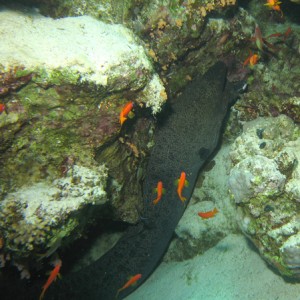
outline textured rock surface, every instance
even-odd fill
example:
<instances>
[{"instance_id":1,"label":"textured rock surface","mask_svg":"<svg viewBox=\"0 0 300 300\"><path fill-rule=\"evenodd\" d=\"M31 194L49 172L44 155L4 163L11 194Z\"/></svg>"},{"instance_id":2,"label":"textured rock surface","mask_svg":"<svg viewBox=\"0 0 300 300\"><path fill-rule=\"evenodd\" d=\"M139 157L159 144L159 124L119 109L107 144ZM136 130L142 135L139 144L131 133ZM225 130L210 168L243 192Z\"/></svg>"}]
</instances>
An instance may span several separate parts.
<instances>
[{"instance_id":1,"label":"textured rock surface","mask_svg":"<svg viewBox=\"0 0 300 300\"><path fill-rule=\"evenodd\" d=\"M4 245L1 250L1 254L8 255L13 254L14 258L34 256L56 250L61 241L65 244L77 238L83 232L86 219L79 221L87 206L91 205L91 209L99 219L106 213L105 217L135 223L138 218L137 210L131 208L139 206L141 192L138 183L143 175L143 166L152 136L151 118L141 117L145 115L157 114L166 99L166 94L163 86L139 40L132 32L121 25L109 25L88 16L60 19L56 20L42 16L30 9L12 10L1 7L0 16L0 31L2 35L2 42L0 46L0 87L1 105L5 105L5 111L0 114L0 158L1 162L0 174L1 218L0 238ZM85 175L76 175L77 166L87 170L90 176L101 176L98 167L104 164L107 168L110 182L109 200L105 212L100 212L102 205L95 207L92 203L97 203L97 190L93 182L85 181ZM137 116L132 120L128 119L122 127L119 122L120 111L129 100L134 102ZM37 231L37 234L27 242L28 233ZM102 181L99 187L102 192L106 186ZM37 211L40 216L32 217Z\"/></svg>"},{"instance_id":2,"label":"textured rock surface","mask_svg":"<svg viewBox=\"0 0 300 300\"><path fill-rule=\"evenodd\" d=\"M40 259L49 256L54 253L62 243L71 242L80 236L80 233L87 224L93 222L96 216L95 212L100 210L94 208L95 204L100 209L107 201L107 196L105 191L107 179L107 169L103 166L93 170L80 166L74 165L72 169L68 171L65 177L56 180L52 183L46 182L42 182L26 187L24 187L15 192L8 194L0 204L0 218L1 236L5 241L5 253L11 255L16 263L19 259L30 258Z\"/></svg>"},{"instance_id":3,"label":"textured rock surface","mask_svg":"<svg viewBox=\"0 0 300 300\"><path fill-rule=\"evenodd\" d=\"M148 53L164 81L170 84L169 92L175 94L180 90L193 78L199 73L204 73L217 59L228 57L233 58L232 51L239 56L239 51L243 52L245 40L250 38L251 31L254 27L254 22L244 10L235 16L233 20L226 16L232 16L236 10L236 0L195 0L191 1L173 0L153 0L147 1L133 0L119 1L109 0L71 1L65 0L61 1L55 0L48 1L42 0L32 0L44 15L56 18L72 16L90 15L107 23L120 23L131 29L144 41ZM247 50L241 55L249 55ZM26 1L18 0L26 4ZM253 27L249 30L249 24Z\"/></svg>"},{"instance_id":4,"label":"textured rock surface","mask_svg":"<svg viewBox=\"0 0 300 300\"><path fill-rule=\"evenodd\" d=\"M4 34L0 48L1 56L0 63L6 70L16 66L22 66L34 73L34 82L47 85L67 83L71 84L86 83L112 92L130 88L134 90L143 88L149 83L147 89L151 91L151 98L147 93L143 100L147 104L147 99L152 101L147 105L152 107L154 113L158 112L164 100L159 93L165 91L158 77L153 77L153 71L152 66L142 46L132 32L121 25L109 25L88 16L58 19L47 18L33 12L29 14L2 9L1 13L0 32L10 31L10 34Z\"/></svg>"},{"instance_id":5,"label":"textured rock surface","mask_svg":"<svg viewBox=\"0 0 300 300\"><path fill-rule=\"evenodd\" d=\"M230 176L229 183L236 203L248 202L254 197L259 194L266 197L279 194L282 190L286 180L286 176L282 174L278 171L276 163L272 160L263 156L257 155L249 158L246 158L237 164L231 171Z\"/></svg>"},{"instance_id":6,"label":"textured rock surface","mask_svg":"<svg viewBox=\"0 0 300 300\"><path fill-rule=\"evenodd\" d=\"M230 173L229 182L230 189L238 206L238 221L242 230L255 244L264 258L284 275L300 278L300 262L299 231L300 227L299 208L300 164L299 166L300 133L299 126L295 125L291 119L284 115L273 118L259 118L253 121L245 123L243 133L234 143L230 154L233 165Z\"/></svg>"},{"instance_id":7,"label":"textured rock surface","mask_svg":"<svg viewBox=\"0 0 300 300\"><path fill-rule=\"evenodd\" d=\"M143 107L150 107L153 114L158 112L166 99L166 94L162 83L152 67L151 63L139 42L132 32L121 25L108 25L90 17L67 18L56 20L44 17L31 10L21 11L14 11L2 8L1 13L0 32L10 32L3 35L3 42L0 46L0 89L1 101L7 109L0 116L0 128L3 133L0 138L0 156L3 163L0 173L0 193L4 195L26 184L37 182L46 178L53 180L64 175L65 170L75 163L88 167L108 162L108 169L113 159L123 161L128 167L111 174L120 188L123 184L122 173L137 173L138 168L142 163L148 149L147 145L151 139L150 121L142 118L133 120L122 132L119 122L120 111L126 102L134 100L136 110L142 115ZM134 216L124 216L123 220L134 222L138 217ZM138 193L136 186L127 185L131 194ZM99 156L102 148L109 152L105 158ZM95 152L99 161L95 162ZM123 188L122 196L127 195Z\"/></svg>"}]
</instances>

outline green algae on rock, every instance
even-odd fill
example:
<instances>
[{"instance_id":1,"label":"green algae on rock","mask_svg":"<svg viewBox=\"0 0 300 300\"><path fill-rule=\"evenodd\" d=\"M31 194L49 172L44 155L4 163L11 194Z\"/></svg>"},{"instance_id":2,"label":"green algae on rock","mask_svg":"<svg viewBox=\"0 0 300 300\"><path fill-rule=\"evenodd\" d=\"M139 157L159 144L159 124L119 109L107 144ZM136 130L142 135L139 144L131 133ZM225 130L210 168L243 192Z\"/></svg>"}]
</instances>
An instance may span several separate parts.
<instances>
[{"instance_id":1,"label":"green algae on rock","mask_svg":"<svg viewBox=\"0 0 300 300\"><path fill-rule=\"evenodd\" d=\"M0 64L7 69L13 66L23 66L34 74L34 82L45 86L82 83L90 85L94 84L98 90L101 86L106 91L113 92L130 88L135 90L143 88L152 78L154 72L145 52L138 39L132 32L121 25L109 25L87 16L55 20L35 14L29 17L24 14L3 9L1 12L2 26L6 28L7 24L16 24L11 27L11 35L6 35L0 49L3 54Z\"/></svg>"},{"instance_id":2,"label":"green algae on rock","mask_svg":"<svg viewBox=\"0 0 300 300\"><path fill-rule=\"evenodd\" d=\"M234 108L237 112L240 121L248 121L261 116L270 116L274 117L284 113L297 123L300 123L300 103L299 99L300 83L299 50L299 44L300 32L298 27L291 24L269 22L268 18L257 18L256 21L261 28L261 33L265 39L273 35L278 37L268 40L269 47L266 47L262 52L258 49L254 50L260 55L260 60L251 70L250 76L248 78L248 90L234 106ZM248 48L256 47L254 42L248 39ZM246 59L248 50L244 47L241 53ZM251 1L251 5L255 6L256 1ZM254 35L254 27L253 29L252 38ZM253 9L257 10L257 6Z\"/></svg>"},{"instance_id":3,"label":"green algae on rock","mask_svg":"<svg viewBox=\"0 0 300 300\"><path fill-rule=\"evenodd\" d=\"M238 206L238 221L241 229L256 245L264 259L278 270L283 275L300 279L299 241L300 223L299 213L300 191L300 168L299 163L300 129L291 119L283 114L275 118L259 118L244 124L244 130L241 136L237 138L232 147L231 158L233 165L229 178L229 185L235 201Z\"/></svg>"},{"instance_id":4,"label":"green algae on rock","mask_svg":"<svg viewBox=\"0 0 300 300\"><path fill-rule=\"evenodd\" d=\"M238 48L243 46L245 39L244 29L249 30L244 24L245 11L235 16L233 21L224 17L236 12L236 0L195 0L191 1L169 0L160 1L156 0L146 1L134 0L114 1L110 0L88 1L59 1L55 0L49 1L38 0L33 1L44 15L48 15L58 18L68 16L89 15L108 23L121 23L131 29L145 42L148 52L161 75L171 85L170 91L175 93L186 85L198 72L203 73L220 57L224 57L233 51L236 53ZM215 12L219 17L210 17Z\"/></svg>"},{"instance_id":5,"label":"green algae on rock","mask_svg":"<svg viewBox=\"0 0 300 300\"><path fill-rule=\"evenodd\" d=\"M135 182L128 186L124 185L127 177L133 173L136 180L140 180L143 175L143 161L151 143L151 121L143 117L143 124L136 119L144 114L147 106L152 116L159 112L166 99L165 90L138 38L129 30L120 25L109 25L90 17L67 18L58 20L44 17L33 11L14 11L1 7L0 18L0 31L10 31L3 38L0 48L2 54L0 60L0 90L1 102L5 103L8 110L0 115L0 128L3 133L0 138L0 157L2 163L0 173L1 214L3 215L0 233L5 245L1 252L11 256L16 259L24 258L37 259L39 255L55 251L60 244L64 245L77 238L86 230L87 220L84 214L87 210L91 221L103 216L101 209L105 203L110 218L133 223L139 218L137 213L126 214L121 200L130 194L125 204L133 207L138 201L139 185ZM119 113L127 101L134 101L138 117L134 120L130 120L121 127L119 123ZM100 175L99 188L103 193L99 202L96 198L96 187L91 190L91 183L82 179L82 175L74 176L78 169L87 171L92 177ZM110 170L113 160L130 167ZM101 160L106 157L100 154L104 149L115 156L106 156L109 161ZM113 190L118 188L122 191L112 199ZM23 239L31 233L36 233L28 241ZM30 218L27 214L26 206L32 208ZM108 175L112 185L105 184ZM105 164L107 169L98 169ZM75 190L79 191L76 195L72 194ZM31 220L35 211L37 216ZM23 232L24 238L17 233Z\"/></svg>"},{"instance_id":6,"label":"green algae on rock","mask_svg":"<svg viewBox=\"0 0 300 300\"><path fill-rule=\"evenodd\" d=\"M2 27L12 23L12 35L6 35L0 47L3 54L0 60L2 77L7 77L17 68L31 75L25 87L20 84L25 77L18 74L11 76L15 81L2 80L2 89L7 91L4 100L8 114L0 114L0 124L5 134L1 137L2 159L5 163L2 169L2 175L10 173L14 182L9 184L3 181L2 194L17 186L28 183L32 176L33 182L51 175L52 179L59 175L60 166L65 159L72 156L77 160L92 164L94 147L99 147L112 138L115 140L120 131L118 120L119 111L125 102L133 99L151 108L154 115L160 110L166 98L164 88L159 78L154 72L146 54L138 43L138 39L128 30L119 25L107 25L90 17L70 18L58 20L42 17L34 13L30 15L3 9L1 13ZM22 168L27 169L30 164L41 174L22 176ZM54 170L47 167L50 160Z\"/></svg>"}]
</instances>

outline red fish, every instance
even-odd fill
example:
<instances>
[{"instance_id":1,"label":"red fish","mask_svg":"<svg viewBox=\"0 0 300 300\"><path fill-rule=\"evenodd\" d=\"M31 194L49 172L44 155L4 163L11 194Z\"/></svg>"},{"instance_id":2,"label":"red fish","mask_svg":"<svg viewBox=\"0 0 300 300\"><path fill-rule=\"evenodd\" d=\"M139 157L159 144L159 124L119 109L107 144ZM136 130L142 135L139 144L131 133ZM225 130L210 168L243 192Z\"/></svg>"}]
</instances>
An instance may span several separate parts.
<instances>
[{"instance_id":1,"label":"red fish","mask_svg":"<svg viewBox=\"0 0 300 300\"><path fill-rule=\"evenodd\" d=\"M6 110L6 108L5 104L1 103L0 104L0 114L2 114L2 112Z\"/></svg>"},{"instance_id":2,"label":"red fish","mask_svg":"<svg viewBox=\"0 0 300 300\"><path fill-rule=\"evenodd\" d=\"M39 300L42 300L46 291L51 284L57 277L59 274L60 269L62 264L62 261L60 260L58 260L54 268L51 272L46 283L45 284L42 289L42 292L39 298Z\"/></svg>"},{"instance_id":3,"label":"red fish","mask_svg":"<svg viewBox=\"0 0 300 300\"><path fill-rule=\"evenodd\" d=\"M154 201L153 199L153 204L156 205L161 199L164 192L163 184L162 181L159 181L157 184L157 186L155 190L157 193L157 197Z\"/></svg>"},{"instance_id":4,"label":"red fish","mask_svg":"<svg viewBox=\"0 0 300 300\"><path fill-rule=\"evenodd\" d=\"M183 188L188 186L188 181L186 179L186 174L185 172L181 172L180 178L177 181L177 193L181 201L184 203L184 202L186 199L186 198L182 196L182 194Z\"/></svg>"},{"instance_id":5,"label":"red fish","mask_svg":"<svg viewBox=\"0 0 300 300\"><path fill-rule=\"evenodd\" d=\"M283 33L278 32L270 35L266 38L274 38L272 37L278 38L283 37L283 41L287 41L286 40L290 35L292 32L292 31L291 27L288 27L286 31Z\"/></svg>"},{"instance_id":6,"label":"red fish","mask_svg":"<svg viewBox=\"0 0 300 300\"><path fill-rule=\"evenodd\" d=\"M201 218L206 219L214 217L218 212L217 208L214 208L213 210L205 212L199 212L198 214Z\"/></svg>"},{"instance_id":7,"label":"red fish","mask_svg":"<svg viewBox=\"0 0 300 300\"><path fill-rule=\"evenodd\" d=\"M116 298L118 298L120 292L131 286L135 285L137 282L142 276L142 274L137 274L129 278L129 280L117 291Z\"/></svg>"},{"instance_id":8,"label":"red fish","mask_svg":"<svg viewBox=\"0 0 300 300\"><path fill-rule=\"evenodd\" d=\"M284 34L284 41L289 37L292 32L291 26L290 28L289 26Z\"/></svg>"},{"instance_id":9,"label":"red fish","mask_svg":"<svg viewBox=\"0 0 300 300\"><path fill-rule=\"evenodd\" d=\"M134 103L132 102L128 102L122 109L122 111L120 113L120 124L122 125L127 119L128 115L131 111L133 109Z\"/></svg>"},{"instance_id":10,"label":"red fish","mask_svg":"<svg viewBox=\"0 0 300 300\"><path fill-rule=\"evenodd\" d=\"M252 54L251 50L250 53L246 60L244 61L243 66L244 67L249 64L250 67L253 67L256 63L257 65L258 59L259 61L259 56L256 54Z\"/></svg>"}]
</instances>

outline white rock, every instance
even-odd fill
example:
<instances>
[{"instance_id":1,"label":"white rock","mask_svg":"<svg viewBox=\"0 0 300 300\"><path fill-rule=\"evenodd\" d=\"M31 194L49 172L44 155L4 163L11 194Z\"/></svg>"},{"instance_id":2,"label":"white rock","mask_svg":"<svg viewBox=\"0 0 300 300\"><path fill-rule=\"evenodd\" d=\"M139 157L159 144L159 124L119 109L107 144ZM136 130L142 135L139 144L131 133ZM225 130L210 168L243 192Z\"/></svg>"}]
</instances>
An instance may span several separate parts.
<instances>
[{"instance_id":1,"label":"white rock","mask_svg":"<svg viewBox=\"0 0 300 300\"><path fill-rule=\"evenodd\" d=\"M246 158L233 167L230 173L229 182L230 189L234 196L236 203L247 202L253 197L259 194L267 196L277 194L282 190L286 180L285 176L278 171L276 163L272 160L268 158L258 155L254 155L256 156Z\"/></svg>"},{"instance_id":2,"label":"white rock","mask_svg":"<svg viewBox=\"0 0 300 300\"><path fill-rule=\"evenodd\" d=\"M296 273L300 273L300 233L294 235L287 239L280 249L281 255L286 265L290 268ZM299 269L298 271L296 270Z\"/></svg>"},{"instance_id":3,"label":"white rock","mask_svg":"<svg viewBox=\"0 0 300 300\"><path fill-rule=\"evenodd\" d=\"M157 93L154 98L152 93L143 99L147 106L153 107L153 113L158 112L165 99L159 92L165 92L163 85L159 78L154 72L150 61L139 39L127 28L118 24L107 24L89 16L73 17L58 19L47 18L35 12L12 11L1 7L0 16L0 32L1 36L0 51L0 65L8 70L16 66L23 66L29 70L37 70L44 69L46 77L51 80L58 71L75 83L81 81L103 86L108 90L113 89L118 90L131 88L135 90L140 89L150 84L148 89L152 91L154 82Z\"/></svg>"}]
</instances>

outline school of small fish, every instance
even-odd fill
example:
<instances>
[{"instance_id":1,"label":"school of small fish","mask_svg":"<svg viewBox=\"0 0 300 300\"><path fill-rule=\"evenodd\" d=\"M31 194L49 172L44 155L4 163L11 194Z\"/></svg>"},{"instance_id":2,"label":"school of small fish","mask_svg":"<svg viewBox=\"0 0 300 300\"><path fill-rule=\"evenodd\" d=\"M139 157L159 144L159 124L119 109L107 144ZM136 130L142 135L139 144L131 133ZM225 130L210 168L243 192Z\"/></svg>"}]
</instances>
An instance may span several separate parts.
<instances>
[{"instance_id":1,"label":"school of small fish","mask_svg":"<svg viewBox=\"0 0 300 300\"><path fill-rule=\"evenodd\" d=\"M258 25L256 25L253 37L249 40L255 42L257 49L262 53L267 50L268 50L274 54L277 49L276 48L273 44L268 41L267 40L271 38L282 38L281 41L284 42L288 37L291 33L292 31L290 27L287 28L286 32L282 33L280 32L274 33L266 37L263 37L260 29ZM276 13L280 13L281 18L283 17L283 13L280 6L283 3L277 0L267 0L267 1L264 5L269 9L276 12ZM258 62L260 58L260 56L256 53L252 53L250 50L250 53L243 63L243 67L247 66L247 65L251 68L253 68Z\"/></svg>"}]
</instances>

